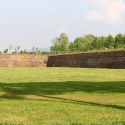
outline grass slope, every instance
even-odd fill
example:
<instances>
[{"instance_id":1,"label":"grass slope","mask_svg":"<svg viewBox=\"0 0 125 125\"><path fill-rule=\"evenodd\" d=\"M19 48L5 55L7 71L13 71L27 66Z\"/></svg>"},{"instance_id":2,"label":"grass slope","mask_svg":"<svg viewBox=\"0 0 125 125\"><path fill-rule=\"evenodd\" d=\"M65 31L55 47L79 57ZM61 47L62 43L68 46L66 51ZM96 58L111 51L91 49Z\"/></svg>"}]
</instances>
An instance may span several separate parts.
<instances>
[{"instance_id":1,"label":"grass slope","mask_svg":"<svg viewBox=\"0 0 125 125\"><path fill-rule=\"evenodd\" d=\"M0 68L0 125L45 125L125 125L125 70L101 69L94 69L60 68Z\"/></svg>"}]
</instances>

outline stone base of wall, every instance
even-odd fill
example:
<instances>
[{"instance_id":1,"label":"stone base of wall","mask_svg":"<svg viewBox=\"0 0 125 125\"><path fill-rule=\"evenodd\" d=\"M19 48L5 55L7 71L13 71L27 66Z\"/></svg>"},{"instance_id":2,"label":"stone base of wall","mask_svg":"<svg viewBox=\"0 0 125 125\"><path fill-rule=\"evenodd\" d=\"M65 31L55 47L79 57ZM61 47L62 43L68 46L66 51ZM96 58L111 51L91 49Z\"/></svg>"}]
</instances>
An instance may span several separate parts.
<instances>
[{"instance_id":1,"label":"stone base of wall","mask_svg":"<svg viewBox=\"0 0 125 125\"><path fill-rule=\"evenodd\" d=\"M28 54L7 54L9 55L0 54L0 67L45 67L47 62L47 57L45 56L32 55Z\"/></svg>"},{"instance_id":2,"label":"stone base of wall","mask_svg":"<svg viewBox=\"0 0 125 125\"><path fill-rule=\"evenodd\" d=\"M48 61L47 66L50 67L73 67L90 68L125 68L125 51L111 51L113 52L108 52L92 53L88 53L72 54L64 55L50 56L48 59Z\"/></svg>"}]
</instances>

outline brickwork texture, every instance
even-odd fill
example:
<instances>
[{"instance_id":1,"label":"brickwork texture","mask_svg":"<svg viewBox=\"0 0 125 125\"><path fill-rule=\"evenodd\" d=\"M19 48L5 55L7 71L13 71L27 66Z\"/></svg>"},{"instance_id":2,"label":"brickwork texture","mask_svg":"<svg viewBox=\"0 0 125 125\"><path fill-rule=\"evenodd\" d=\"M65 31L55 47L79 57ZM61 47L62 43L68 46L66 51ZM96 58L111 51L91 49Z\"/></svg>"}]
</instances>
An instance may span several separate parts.
<instances>
[{"instance_id":1,"label":"brickwork texture","mask_svg":"<svg viewBox=\"0 0 125 125\"><path fill-rule=\"evenodd\" d=\"M49 56L47 66L50 67L73 67L90 68L125 68L125 51L113 51L111 52L103 52L87 53L73 54L61 55L53 56Z\"/></svg>"},{"instance_id":2,"label":"brickwork texture","mask_svg":"<svg viewBox=\"0 0 125 125\"><path fill-rule=\"evenodd\" d=\"M45 67L47 62L47 57L38 55L23 54L10 54L4 55L6 54L0 54L0 67Z\"/></svg>"},{"instance_id":3,"label":"brickwork texture","mask_svg":"<svg viewBox=\"0 0 125 125\"><path fill-rule=\"evenodd\" d=\"M114 51L110 52L101 52L89 53L71 54L64 55L48 56L37 55L25 54L0 54L0 67L47 67L72 67L89 68L124 68L125 70L125 51Z\"/></svg>"}]
</instances>

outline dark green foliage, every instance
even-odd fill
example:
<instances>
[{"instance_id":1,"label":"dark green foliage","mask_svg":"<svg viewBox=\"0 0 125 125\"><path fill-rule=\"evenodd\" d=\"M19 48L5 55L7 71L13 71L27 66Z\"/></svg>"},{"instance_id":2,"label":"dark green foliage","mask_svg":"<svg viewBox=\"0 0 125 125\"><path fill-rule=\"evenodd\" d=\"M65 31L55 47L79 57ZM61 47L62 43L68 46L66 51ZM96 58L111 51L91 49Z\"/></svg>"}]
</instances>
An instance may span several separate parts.
<instances>
[{"instance_id":1,"label":"dark green foliage","mask_svg":"<svg viewBox=\"0 0 125 125\"><path fill-rule=\"evenodd\" d=\"M6 49L5 48L4 53L8 53L8 49Z\"/></svg>"},{"instance_id":2,"label":"dark green foliage","mask_svg":"<svg viewBox=\"0 0 125 125\"><path fill-rule=\"evenodd\" d=\"M109 35L106 39L104 43L104 47L107 48L114 48L115 44L115 40L112 35Z\"/></svg>"},{"instance_id":3,"label":"dark green foliage","mask_svg":"<svg viewBox=\"0 0 125 125\"><path fill-rule=\"evenodd\" d=\"M125 35L121 34L117 34L115 37L115 44L114 48L119 48L120 47L121 49L122 45L124 48L125 44Z\"/></svg>"},{"instance_id":4,"label":"dark green foliage","mask_svg":"<svg viewBox=\"0 0 125 125\"><path fill-rule=\"evenodd\" d=\"M77 37L74 41L69 44L67 35L64 33L63 32L60 36L60 37L55 38L53 41L53 46L51 46L51 52L56 53L78 52L83 52L91 50L97 50L110 49L125 48L125 34L118 34L115 36L110 35L106 36L95 36L91 34L86 35L79 37Z\"/></svg>"},{"instance_id":5,"label":"dark green foliage","mask_svg":"<svg viewBox=\"0 0 125 125\"><path fill-rule=\"evenodd\" d=\"M88 35L81 37L76 38L74 42L70 44L70 48L68 49L71 51L75 51L73 50L81 52L86 51L90 49L91 49L91 45L94 40L95 40L95 36L94 36L90 34L91 35Z\"/></svg>"}]
</instances>

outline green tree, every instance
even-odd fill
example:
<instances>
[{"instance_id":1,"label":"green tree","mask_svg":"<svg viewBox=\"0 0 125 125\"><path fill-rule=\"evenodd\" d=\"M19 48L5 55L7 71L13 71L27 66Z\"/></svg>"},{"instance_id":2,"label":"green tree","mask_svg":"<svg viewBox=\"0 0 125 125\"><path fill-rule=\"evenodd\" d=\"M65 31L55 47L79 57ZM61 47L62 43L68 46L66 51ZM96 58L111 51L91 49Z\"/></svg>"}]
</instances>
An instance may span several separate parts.
<instances>
[{"instance_id":1,"label":"green tree","mask_svg":"<svg viewBox=\"0 0 125 125\"><path fill-rule=\"evenodd\" d=\"M115 40L113 36L112 35L108 35L108 37L107 37L105 42L104 45L105 48L114 48Z\"/></svg>"},{"instance_id":2,"label":"green tree","mask_svg":"<svg viewBox=\"0 0 125 125\"><path fill-rule=\"evenodd\" d=\"M121 34L117 34L115 37L115 41L114 48L119 48L119 46L121 46L125 44L125 35Z\"/></svg>"},{"instance_id":3,"label":"green tree","mask_svg":"<svg viewBox=\"0 0 125 125\"><path fill-rule=\"evenodd\" d=\"M8 53L8 49L6 49L5 48L4 53Z\"/></svg>"},{"instance_id":4,"label":"green tree","mask_svg":"<svg viewBox=\"0 0 125 125\"><path fill-rule=\"evenodd\" d=\"M100 37L95 37L95 38L91 45L93 50L96 50L97 48L97 50L105 48L104 47L105 40L106 38L102 36Z\"/></svg>"},{"instance_id":5,"label":"green tree","mask_svg":"<svg viewBox=\"0 0 125 125\"><path fill-rule=\"evenodd\" d=\"M89 34L85 36L86 45L86 49L84 50L92 50L92 46L91 46L94 40L95 40L95 36L91 34Z\"/></svg>"},{"instance_id":6,"label":"green tree","mask_svg":"<svg viewBox=\"0 0 125 125\"><path fill-rule=\"evenodd\" d=\"M76 51L80 51L81 52L86 51L84 50L85 48L85 44L86 44L84 40L84 37L79 37L75 39L74 44L74 45L76 49Z\"/></svg>"},{"instance_id":7,"label":"green tree","mask_svg":"<svg viewBox=\"0 0 125 125\"><path fill-rule=\"evenodd\" d=\"M75 42L71 42L69 46L69 51L72 52L77 51L76 47L74 43Z\"/></svg>"},{"instance_id":8,"label":"green tree","mask_svg":"<svg viewBox=\"0 0 125 125\"><path fill-rule=\"evenodd\" d=\"M51 52L58 53L63 53L68 52L69 44L68 36L64 33L61 33L59 37L56 37L56 38L52 40L52 44L53 44L51 47Z\"/></svg>"},{"instance_id":9,"label":"green tree","mask_svg":"<svg viewBox=\"0 0 125 125\"><path fill-rule=\"evenodd\" d=\"M71 42L69 47L70 51L77 51L81 52L85 51L90 50L92 49L91 45L95 38L95 36L91 34L86 35L81 37L76 38L72 44Z\"/></svg>"}]
</instances>

